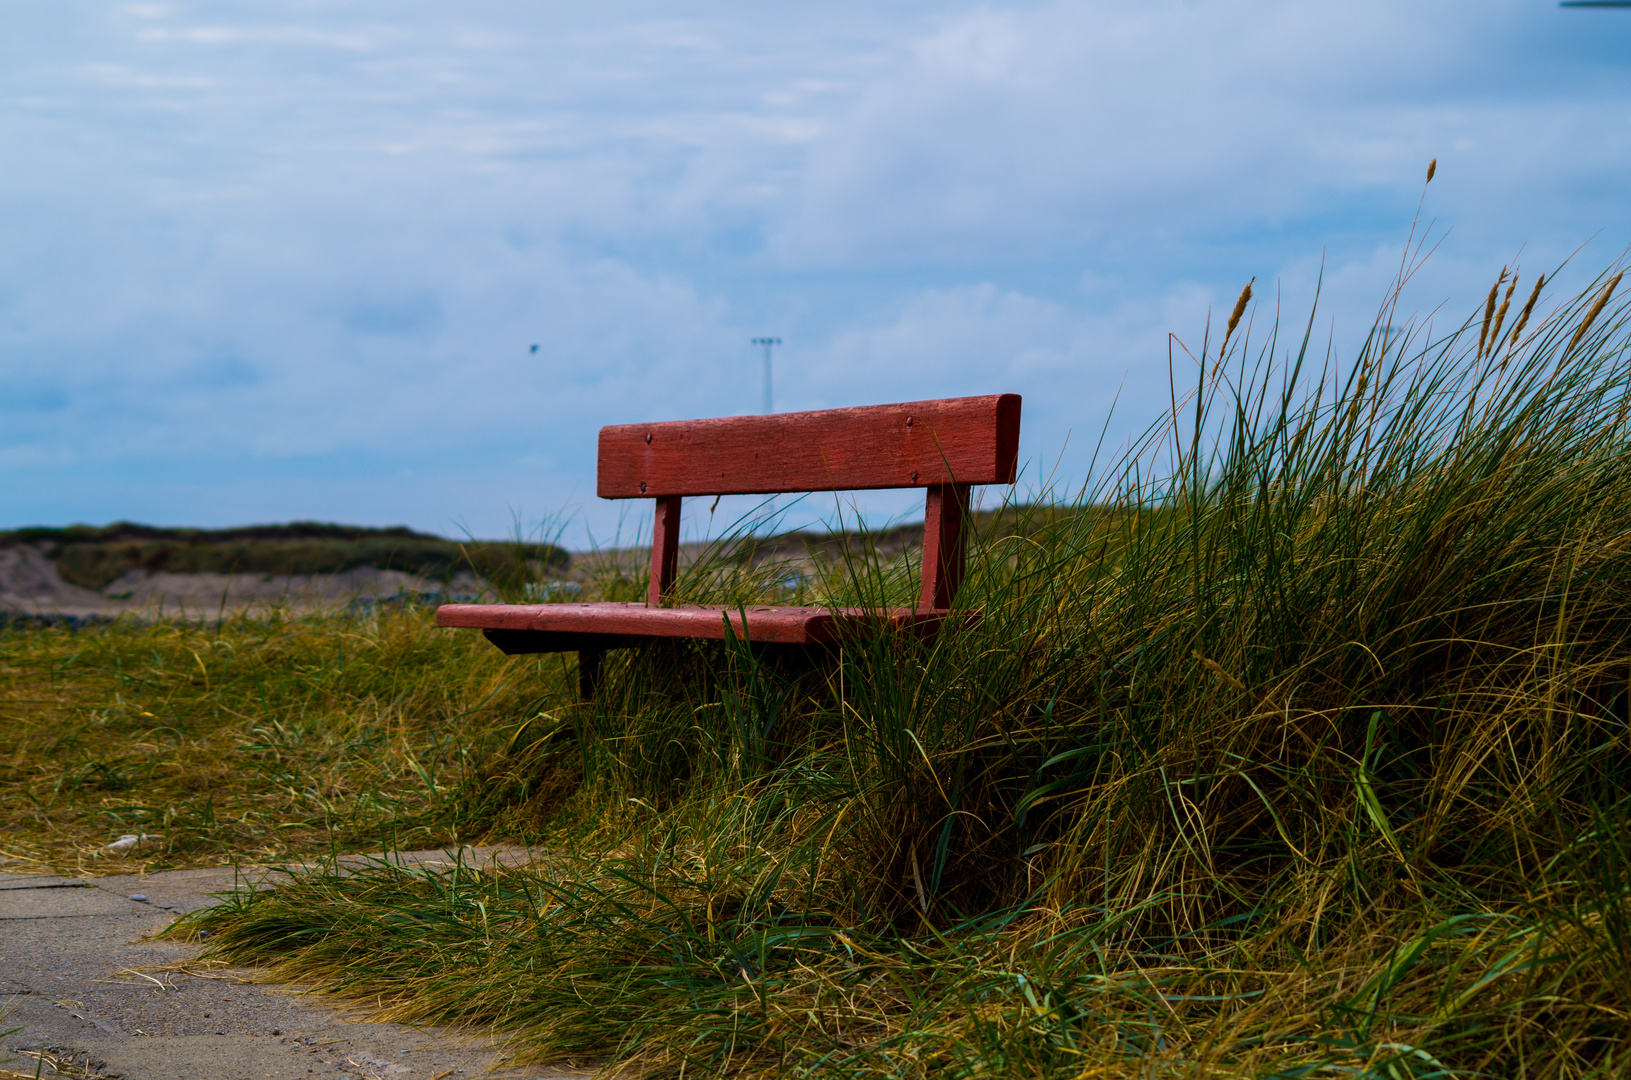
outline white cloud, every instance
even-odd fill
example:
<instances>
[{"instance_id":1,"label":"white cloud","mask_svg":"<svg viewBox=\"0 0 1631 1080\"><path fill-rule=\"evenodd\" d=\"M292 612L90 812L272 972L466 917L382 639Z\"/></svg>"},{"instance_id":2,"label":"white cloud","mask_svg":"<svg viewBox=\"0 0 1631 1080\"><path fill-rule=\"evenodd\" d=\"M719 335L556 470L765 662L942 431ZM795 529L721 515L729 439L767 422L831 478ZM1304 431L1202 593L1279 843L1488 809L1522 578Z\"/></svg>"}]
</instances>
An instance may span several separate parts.
<instances>
[{"instance_id":1,"label":"white cloud","mask_svg":"<svg viewBox=\"0 0 1631 1080\"><path fill-rule=\"evenodd\" d=\"M804 174L799 204L776 231L778 255L790 262L817 256L840 265L1053 256L1097 243L1190 242L1326 213L1339 199L1399 198L1417 186L1430 156L1471 172L1539 163L1534 140L1554 141L1537 117L1526 118L1524 137L1508 122L1515 96L1565 125L1601 128L1604 112L1624 116L1625 91L1604 95L1576 85L1561 95L1553 83L1514 95L1512 88L1548 69L1544 42L1494 55L1479 48L1504 44L1486 28L1517 22L1516 6L1331 5L1326 4L1051 4L949 16L940 31L914 44L896 70L872 83L843 117L830 120ZM1628 141L1619 133L1576 156L1623 158ZM1509 82L1496 90L1486 70L1493 63Z\"/></svg>"},{"instance_id":2,"label":"white cloud","mask_svg":"<svg viewBox=\"0 0 1631 1080\"><path fill-rule=\"evenodd\" d=\"M607 422L753 411L760 395L751 335L779 333L778 403L799 408L1013 389L1026 394L1026 452L1082 475L1102 425L1117 446L1167 408L1167 332L1192 342L1252 275L1265 304L1280 283L1291 322L1303 318L1324 260L1323 333L1362 334L1391 272L1430 157L1441 161L1427 204L1451 238L1415 285L1421 310L1470 308L1505 260L1543 269L1601 229L1604 262L1631 233L1623 192L1631 145L1625 80L1631 17L1558 11L1519 1L1348 4L1196 0L782 7L713 0L676 15L647 2L553 7L520 0L362 7L274 0L257 8L195 0L107 9L35 8L0 45L0 154L17 166L0 172L0 393L11 393L0 453L22 479L4 511L14 521L123 516L210 524L312 514L502 533L511 507L592 503L594 429ZM586 510L603 533L617 509Z\"/></svg>"},{"instance_id":3,"label":"white cloud","mask_svg":"<svg viewBox=\"0 0 1631 1080\"><path fill-rule=\"evenodd\" d=\"M328 33L308 27L253 27L199 26L191 27L143 29L136 34L137 41L153 43L179 42L209 46L232 45L293 45L357 51L370 51L378 47L375 40L364 35Z\"/></svg>"}]
</instances>

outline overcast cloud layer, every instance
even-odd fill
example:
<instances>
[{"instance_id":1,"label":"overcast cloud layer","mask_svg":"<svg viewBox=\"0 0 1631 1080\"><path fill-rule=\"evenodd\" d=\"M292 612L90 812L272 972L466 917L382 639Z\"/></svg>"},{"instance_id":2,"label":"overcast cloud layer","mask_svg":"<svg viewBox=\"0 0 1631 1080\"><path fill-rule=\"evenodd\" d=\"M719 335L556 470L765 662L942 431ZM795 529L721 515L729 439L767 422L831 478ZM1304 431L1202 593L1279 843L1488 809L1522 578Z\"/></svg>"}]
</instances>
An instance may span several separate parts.
<instances>
[{"instance_id":1,"label":"overcast cloud layer","mask_svg":"<svg viewBox=\"0 0 1631 1080\"><path fill-rule=\"evenodd\" d=\"M1431 157L1440 162L1425 210L1449 236L1409 294L1409 307L1465 315L1505 262L1545 271L1589 239L1580 272L1601 270L1631 239L1631 11L1560 10L1548 0L1373 0L1369 4L1159 0L973 6L947 2L760 4L543 3L538 0L74 4L36 1L10 7L0 60L0 526L122 519L207 526L308 518L489 535L564 512L571 544L611 537L621 510L593 499L595 430L607 423L758 412L761 388L753 335L778 334L776 408L787 410L1004 391L1024 393L1027 469L1079 483L1118 392L1111 444L1156 419L1168 401L1166 333L1192 340L1254 275L1259 295L1304 318L1323 263L1322 326L1342 344L1363 331L1397 263Z\"/></svg>"}]
</instances>

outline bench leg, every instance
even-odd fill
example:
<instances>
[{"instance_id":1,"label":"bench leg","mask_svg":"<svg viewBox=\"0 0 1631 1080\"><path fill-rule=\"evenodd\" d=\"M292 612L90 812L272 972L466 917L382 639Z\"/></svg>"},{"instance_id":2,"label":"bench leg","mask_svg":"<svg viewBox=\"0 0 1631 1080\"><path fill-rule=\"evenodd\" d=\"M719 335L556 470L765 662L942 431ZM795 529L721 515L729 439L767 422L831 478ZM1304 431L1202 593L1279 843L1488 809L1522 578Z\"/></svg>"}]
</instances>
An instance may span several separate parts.
<instances>
[{"instance_id":1,"label":"bench leg","mask_svg":"<svg viewBox=\"0 0 1631 1080\"><path fill-rule=\"evenodd\" d=\"M579 666L578 675L580 699L586 702L593 700L600 681L601 666L604 654L604 650L580 650L578 654Z\"/></svg>"}]
</instances>

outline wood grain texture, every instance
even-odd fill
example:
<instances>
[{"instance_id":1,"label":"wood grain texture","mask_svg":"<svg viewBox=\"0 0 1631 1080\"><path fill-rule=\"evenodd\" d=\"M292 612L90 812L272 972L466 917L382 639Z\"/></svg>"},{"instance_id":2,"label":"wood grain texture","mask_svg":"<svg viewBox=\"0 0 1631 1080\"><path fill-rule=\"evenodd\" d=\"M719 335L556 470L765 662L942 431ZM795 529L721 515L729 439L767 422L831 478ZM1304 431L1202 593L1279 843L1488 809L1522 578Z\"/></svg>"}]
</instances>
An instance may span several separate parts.
<instances>
[{"instance_id":1,"label":"wood grain texture","mask_svg":"<svg viewBox=\"0 0 1631 1080\"><path fill-rule=\"evenodd\" d=\"M642 603L609 603L522 605L443 605L436 611L437 626L479 628L506 652L582 651L626 646L626 638L658 637L724 639L726 619L736 634L744 634L741 609L692 605L655 609ZM971 626L978 622L978 612L894 608L882 612L853 609L760 606L746 608L746 636L750 641L787 644L812 644L850 640L888 630L933 634L949 620L957 626ZM530 640L522 634L538 634Z\"/></svg>"},{"instance_id":2,"label":"wood grain texture","mask_svg":"<svg viewBox=\"0 0 1631 1080\"><path fill-rule=\"evenodd\" d=\"M922 552L921 590L918 608L923 609L945 609L951 606L962 584L966 562L966 522L970 489L966 484L946 484L929 488L926 495L924 538Z\"/></svg>"},{"instance_id":3,"label":"wood grain texture","mask_svg":"<svg viewBox=\"0 0 1631 1080\"><path fill-rule=\"evenodd\" d=\"M597 494L607 499L718 494L757 494L920 487L950 483L973 484L1014 483L1017 463L1021 402L1019 395L1005 394L787 414L609 426L600 431Z\"/></svg>"},{"instance_id":4,"label":"wood grain texture","mask_svg":"<svg viewBox=\"0 0 1631 1080\"><path fill-rule=\"evenodd\" d=\"M678 496L662 496L655 499L654 535L648 592L648 606L661 607L671 592L677 575L677 560L679 548L679 532L682 498Z\"/></svg>"}]
</instances>

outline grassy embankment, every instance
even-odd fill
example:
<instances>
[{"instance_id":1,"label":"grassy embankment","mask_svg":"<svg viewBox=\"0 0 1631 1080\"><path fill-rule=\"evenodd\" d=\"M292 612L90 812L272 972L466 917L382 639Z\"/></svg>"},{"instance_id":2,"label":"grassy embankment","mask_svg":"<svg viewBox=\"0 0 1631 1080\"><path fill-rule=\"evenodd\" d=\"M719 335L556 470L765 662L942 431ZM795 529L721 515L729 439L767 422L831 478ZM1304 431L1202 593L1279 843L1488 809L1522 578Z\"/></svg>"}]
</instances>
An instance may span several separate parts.
<instances>
[{"instance_id":1,"label":"grassy embankment","mask_svg":"<svg viewBox=\"0 0 1631 1080\"><path fill-rule=\"evenodd\" d=\"M414 610L347 618L12 633L0 647L6 832L43 858L123 832L162 832L158 862L498 836L536 841L552 853L533 870L369 868L342 878L318 869L194 919L219 952L363 1000L396 1018L497 1025L530 1057L610 1055L632 1075L1609 1077L1631 1069L1631 843L1624 786L1631 771L1631 448L1628 320L1607 279L1556 309L1505 288L1454 334L1376 333L1341 374L1306 361L1307 339L1212 342L1178 414L1066 511L987 531L964 598L985 612L979 628L926 645L882 640L810 670L776 666L743 647L682 645L623 655L592 707L574 702L569 658L503 658L471 635L438 633ZM803 588L824 601L880 603L913 595L909 565L860 558ZM757 597L777 576L700 569L684 579L693 600ZM606 595L636 594L638 579L602 582Z\"/></svg>"},{"instance_id":2,"label":"grassy embankment","mask_svg":"<svg viewBox=\"0 0 1631 1080\"><path fill-rule=\"evenodd\" d=\"M402 571L433 580L445 580L460 571L473 569L486 578L507 584L544 570L565 567L568 553L552 544L536 542L456 541L403 528L368 528L309 522L215 530L162 528L122 522L107 526L39 527L0 531L0 548L20 544L37 545L54 563L63 581L99 592L128 572L197 574L294 575L338 574L364 567Z\"/></svg>"}]
</instances>

